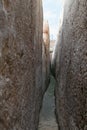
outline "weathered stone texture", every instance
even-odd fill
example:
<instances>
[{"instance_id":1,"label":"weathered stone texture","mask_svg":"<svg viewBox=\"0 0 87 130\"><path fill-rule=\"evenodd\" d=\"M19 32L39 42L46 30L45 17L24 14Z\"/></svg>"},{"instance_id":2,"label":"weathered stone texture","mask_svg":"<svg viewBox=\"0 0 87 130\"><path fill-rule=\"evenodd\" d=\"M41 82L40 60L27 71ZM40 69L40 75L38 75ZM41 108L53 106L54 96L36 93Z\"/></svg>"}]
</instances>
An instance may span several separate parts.
<instances>
[{"instance_id":1,"label":"weathered stone texture","mask_svg":"<svg viewBox=\"0 0 87 130\"><path fill-rule=\"evenodd\" d=\"M57 42L56 40L55 45L53 52L51 62L51 71L53 76L55 77L56 75L56 69L58 68L59 70L59 65L60 53L62 40L62 27L60 26L57 38Z\"/></svg>"},{"instance_id":2,"label":"weathered stone texture","mask_svg":"<svg viewBox=\"0 0 87 130\"><path fill-rule=\"evenodd\" d=\"M56 50L56 57L54 61L55 75L57 83L56 88L56 112L58 120L59 126L59 130L86 130L87 128L87 0L68 0L65 2L64 15L63 24L61 30L61 36L60 34L61 42L60 39L57 48L60 44L60 50L58 47ZM59 53L58 51L59 49Z\"/></svg>"},{"instance_id":3,"label":"weathered stone texture","mask_svg":"<svg viewBox=\"0 0 87 130\"><path fill-rule=\"evenodd\" d=\"M37 130L39 113L41 104L42 96L42 40L43 25L42 18L42 5L41 0L0 0L0 130Z\"/></svg>"},{"instance_id":4,"label":"weathered stone texture","mask_svg":"<svg viewBox=\"0 0 87 130\"><path fill-rule=\"evenodd\" d=\"M47 88L49 84L50 78L50 37L49 26L48 21L44 21L43 26L43 44L42 49L43 49L42 53L42 57L43 61L42 60L43 68L43 88Z\"/></svg>"}]
</instances>

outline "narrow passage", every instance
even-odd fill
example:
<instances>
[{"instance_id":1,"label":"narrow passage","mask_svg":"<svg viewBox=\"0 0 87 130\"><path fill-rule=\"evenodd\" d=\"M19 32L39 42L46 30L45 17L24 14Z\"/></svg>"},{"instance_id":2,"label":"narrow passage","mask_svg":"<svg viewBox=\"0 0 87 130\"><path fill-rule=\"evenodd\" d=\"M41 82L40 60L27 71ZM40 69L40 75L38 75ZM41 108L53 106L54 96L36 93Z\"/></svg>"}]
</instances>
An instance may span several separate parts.
<instances>
[{"instance_id":1,"label":"narrow passage","mask_svg":"<svg viewBox=\"0 0 87 130\"><path fill-rule=\"evenodd\" d=\"M58 130L58 127L56 122L55 111L55 101L54 92L55 80L51 75L51 80L48 88L44 96L42 109L40 115L39 130Z\"/></svg>"}]
</instances>

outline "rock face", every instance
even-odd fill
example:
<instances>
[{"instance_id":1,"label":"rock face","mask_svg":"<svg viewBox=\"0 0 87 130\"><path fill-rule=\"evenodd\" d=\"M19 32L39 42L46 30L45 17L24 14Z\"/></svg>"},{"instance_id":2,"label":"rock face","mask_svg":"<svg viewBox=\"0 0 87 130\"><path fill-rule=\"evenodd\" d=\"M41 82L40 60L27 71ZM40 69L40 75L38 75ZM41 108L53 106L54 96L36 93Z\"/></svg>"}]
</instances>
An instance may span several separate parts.
<instances>
[{"instance_id":1,"label":"rock face","mask_svg":"<svg viewBox=\"0 0 87 130\"><path fill-rule=\"evenodd\" d=\"M46 85L46 89L48 87L50 78L50 38L49 29L49 25L47 21L44 21L43 28L43 48L42 46L43 50L43 54L42 52L43 58L42 57L43 61L43 87L44 89Z\"/></svg>"},{"instance_id":2,"label":"rock face","mask_svg":"<svg viewBox=\"0 0 87 130\"><path fill-rule=\"evenodd\" d=\"M61 38L62 34L62 26L60 26L57 38L57 41L55 42L55 46L53 51L51 63L51 71L54 77L56 76L56 69L59 68L59 64L60 54L61 46L62 36Z\"/></svg>"},{"instance_id":3,"label":"rock face","mask_svg":"<svg viewBox=\"0 0 87 130\"><path fill-rule=\"evenodd\" d=\"M55 75L56 81L57 81L55 93L56 95L56 110L57 118L59 126L59 130L86 130L87 128L87 103L87 91L86 93L87 87L87 1L85 0L68 0L65 2L64 15L63 24L61 29L60 36L59 40L57 44L57 48L55 54L56 57L54 61L54 65L55 71L54 69Z\"/></svg>"},{"instance_id":4,"label":"rock face","mask_svg":"<svg viewBox=\"0 0 87 130\"><path fill-rule=\"evenodd\" d=\"M37 130L39 113L42 99L42 47L42 43L43 39L42 36L43 32L42 5L41 0L33 0L35 1L29 0L0 0L0 130Z\"/></svg>"}]
</instances>

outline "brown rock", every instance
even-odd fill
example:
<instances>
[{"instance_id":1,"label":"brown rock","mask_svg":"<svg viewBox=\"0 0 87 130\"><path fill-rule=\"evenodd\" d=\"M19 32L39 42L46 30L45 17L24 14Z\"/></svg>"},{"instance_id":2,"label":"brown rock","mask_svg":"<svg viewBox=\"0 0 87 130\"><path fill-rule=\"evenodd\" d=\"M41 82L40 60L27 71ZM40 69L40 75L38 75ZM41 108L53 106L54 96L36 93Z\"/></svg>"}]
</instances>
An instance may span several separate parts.
<instances>
[{"instance_id":1,"label":"brown rock","mask_svg":"<svg viewBox=\"0 0 87 130\"><path fill-rule=\"evenodd\" d=\"M42 98L42 30L42 25L43 21L42 16L42 5L41 0L12 0L14 1L6 0L1 0L0 3L0 130L37 130L39 114Z\"/></svg>"},{"instance_id":2,"label":"brown rock","mask_svg":"<svg viewBox=\"0 0 87 130\"><path fill-rule=\"evenodd\" d=\"M63 24L61 30L60 40L58 42L57 48L55 53L56 53L56 57L54 61L55 75L57 83L55 92L56 96L56 112L58 120L59 126L59 130L85 130L87 127L87 91L86 93L87 87L87 1L85 0L68 0L65 2L64 15ZM60 45L60 48L58 48L59 47ZM58 51L59 49L59 53Z\"/></svg>"}]
</instances>

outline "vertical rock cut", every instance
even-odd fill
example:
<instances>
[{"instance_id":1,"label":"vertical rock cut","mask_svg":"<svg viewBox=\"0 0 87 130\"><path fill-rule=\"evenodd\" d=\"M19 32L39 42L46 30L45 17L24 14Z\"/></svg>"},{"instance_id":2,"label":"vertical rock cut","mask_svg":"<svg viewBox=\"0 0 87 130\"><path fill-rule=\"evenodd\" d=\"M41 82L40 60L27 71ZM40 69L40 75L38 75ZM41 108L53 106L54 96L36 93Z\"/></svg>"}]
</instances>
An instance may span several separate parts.
<instances>
[{"instance_id":1,"label":"vertical rock cut","mask_svg":"<svg viewBox=\"0 0 87 130\"><path fill-rule=\"evenodd\" d=\"M48 21L44 21L43 26L43 48L42 46L43 50L43 55L42 53L43 57L42 60L43 58L43 85L44 83L43 87L43 89L45 85L47 89L47 87L48 87L50 79L50 33Z\"/></svg>"},{"instance_id":2,"label":"vertical rock cut","mask_svg":"<svg viewBox=\"0 0 87 130\"><path fill-rule=\"evenodd\" d=\"M42 5L41 0L0 0L0 130L37 130L39 117L39 113L42 100L43 91L42 90L42 49L43 35L42 37L43 31L43 22Z\"/></svg>"},{"instance_id":3,"label":"vertical rock cut","mask_svg":"<svg viewBox=\"0 0 87 130\"><path fill-rule=\"evenodd\" d=\"M56 81L57 81L55 93L56 95L56 112L58 120L59 126L59 130L86 130L87 128L87 103L87 92L86 94L87 86L87 1L85 0L68 0L65 2L64 15L63 24L61 29L61 33L59 35L59 40L57 44L57 48L55 54L56 58L54 60L53 66L55 74Z\"/></svg>"}]
</instances>

